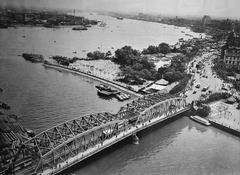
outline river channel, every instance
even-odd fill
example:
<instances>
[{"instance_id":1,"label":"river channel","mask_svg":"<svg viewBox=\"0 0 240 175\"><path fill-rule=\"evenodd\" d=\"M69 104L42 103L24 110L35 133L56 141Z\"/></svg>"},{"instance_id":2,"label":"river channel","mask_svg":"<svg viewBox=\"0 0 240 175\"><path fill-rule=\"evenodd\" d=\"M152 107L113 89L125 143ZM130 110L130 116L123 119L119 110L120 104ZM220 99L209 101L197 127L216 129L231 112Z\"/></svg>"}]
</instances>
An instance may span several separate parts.
<instances>
[{"instance_id":1,"label":"river channel","mask_svg":"<svg viewBox=\"0 0 240 175\"><path fill-rule=\"evenodd\" d=\"M49 128L54 125L76 117L93 113L106 111L116 113L125 102L120 102L115 99L103 99L98 96L95 86L100 83L91 79L62 71L62 72L52 69L48 69L39 64L35 64L25 61L20 55L24 52L43 54L46 57L53 55L75 56L84 57L88 51L100 50L103 51L111 50L112 51L125 45L130 45L134 48L141 49L151 44L156 45L162 42L173 44L177 42L179 38L186 37L185 32L194 36L198 36L187 29L155 23L132 20L127 19L119 20L111 17L99 16L99 19L107 23L106 27L95 26L86 31L72 31L70 26L57 29L48 29L40 27L23 27L4 29L0 29L0 87L4 90L0 95L0 99L10 105L12 109L7 113L12 113L17 114L25 127L32 129L37 133ZM187 118L182 118L169 125L154 131L141 138L139 146L128 144L79 169L75 168L71 171L76 174L92 175L99 174L105 175L120 174L142 175L173 174L239 174L240 170L240 139L211 127L207 128L191 121Z\"/></svg>"}]
</instances>

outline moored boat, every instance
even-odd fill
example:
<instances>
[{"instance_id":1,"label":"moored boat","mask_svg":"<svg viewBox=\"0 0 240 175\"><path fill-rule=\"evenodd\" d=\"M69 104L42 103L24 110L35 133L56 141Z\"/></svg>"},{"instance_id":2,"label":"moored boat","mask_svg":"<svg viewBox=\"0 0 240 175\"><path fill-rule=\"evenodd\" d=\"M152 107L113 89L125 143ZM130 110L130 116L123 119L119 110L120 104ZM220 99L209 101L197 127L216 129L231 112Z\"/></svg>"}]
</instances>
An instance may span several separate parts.
<instances>
[{"instance_id":1,"label":"moored boat","mask_svg":"<svg viewBox=\"0 0 240 175\"><path fill-rule=\"evenodd\" d=\"M190 116L191 119L197 122L207 126L211 125L209 121L208 120L198 116Z\"/></svg>"},{"instance_id":2,"label":"moored boat","mask_svg":"<svg viewBox=\"0 0 240 175\"><path fill-rule=\"evenodd\" d=\"M123 17L115 17L119 20L123 20Z\"/></svg>"},{"instance_id":3,"label":"moored boat","mask_svg":"<svg viewBox=\"0 0 240 175\"><path fill-rule=\"evenodd\" d=\"M76 31L83 30L88 30L88 28L84 26L79 26L77 27L73 27L72 30L78 30Z\"/></svg>"},{"instance_id":4,"label":"moored boat","mask_svg":"<svg viewBox=\"0 0 240 175\"><path fill-rule=\"evenodd\" d=\"M99 95L107 96L111 96L115 94L114 93L110 91L104 90L99 90L97 91Z\"/></svg>"},{"instance_id":5,"label":"moored boat","mask_svg":"<svg viewBox=\"0 0 240 175\"><path fill-rule=\"evenodd\" d=\"M33 54L27 53L23 53L22 56L24 59L32 62L39 63L43 62L44 60L43 56L39 54Z\"/></svg>"},{"instance_id":6,"label":"moored boat","mask_svg":"<svg viewBox=\"0 0 240 175\"><path fill-rule=\"evenodd\" d=\"M116 94L116 98L121 101L124 101L124 99L121 94Z\"/></svg>"},{"instance_id":7,"label":"moored boat","mask_svg":"<svg viewBox=\"0 0 240 175\"><path fill-rule=\"evenodd\" d=\"M108 96L114 95L118 93L119 93L119 91L111 88L111 87L108 86L103 84L98 85L94 86L98 89L98 94Z\"/></svg>"}]
</instances>

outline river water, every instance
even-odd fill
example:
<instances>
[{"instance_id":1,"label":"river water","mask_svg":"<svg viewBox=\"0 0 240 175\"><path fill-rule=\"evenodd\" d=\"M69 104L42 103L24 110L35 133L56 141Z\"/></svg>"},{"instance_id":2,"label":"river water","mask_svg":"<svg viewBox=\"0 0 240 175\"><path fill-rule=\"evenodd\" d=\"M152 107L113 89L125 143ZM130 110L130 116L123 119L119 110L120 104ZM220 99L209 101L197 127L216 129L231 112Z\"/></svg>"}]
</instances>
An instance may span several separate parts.
<instances>
[{"instance_id":1,"label":"river water","mask_svg":"<svg viewBox=\"0 0 240 175\"><path fill-rule=\"evenodd\" d=\"M7 113L14 113L20 116L23 125L37 132L38 133L54 125L76 117L92 113L107 111L115 113L127 102L119 102L115 99L103 99L98 96L95 87L99 82L69 73L45 68L40 64L35 64L25 61L22 57L18 56L25 52L42 54L46 57L53 55L75 56L84 57L88 51L98 50L105 51L110 50L112 51L125 45L130 45L137 49L141 49L146 47L151 44L157 45L161 42L176 43L180 37L186 38L185 33L198 36L187 29L160 24L126 19L122 20L104 16L96 16L107 24L106 27L95 26L87 31L72 31L70 26L58 29L49 29L38 27L24 27L5 29L0 29L0 87L4 89L0 96L0 100L4 101L10 105L12 110ZM127 145L99 159L80 169L73 169L74 174L147 174L151 175L158 174L236 174L240 171L240 139L210 127L208 128L199 125L185 118L184 118L142 137L139 145Z\"/></svg>"}]
</instances>

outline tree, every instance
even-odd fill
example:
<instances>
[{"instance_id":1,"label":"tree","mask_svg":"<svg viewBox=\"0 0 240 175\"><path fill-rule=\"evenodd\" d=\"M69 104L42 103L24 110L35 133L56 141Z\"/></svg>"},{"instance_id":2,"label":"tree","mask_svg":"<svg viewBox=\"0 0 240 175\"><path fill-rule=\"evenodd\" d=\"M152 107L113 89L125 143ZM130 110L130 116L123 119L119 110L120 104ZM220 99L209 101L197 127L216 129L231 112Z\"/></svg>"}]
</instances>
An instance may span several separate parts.
<instances>
[{"instance_id":1,"label":"tree","mask_svg":"<svg viewBox=\"0 0 240 175\"><path fill-rule=\"evenodd\" d=\"M184 72L186 68L186 63L189 61L187 57L182 55L179 55L175 56L172 58L170 68L174 69L175 71Z\"/></svg>"},{"instance_id":2,"label":"tree","mask_svg":"<svg viewBox=\"0 0 240 175\"><path fill-rule=\"evenodd\" d=\"M167 72L163 74L163 78L168 81L170 82L168 83L172 83L180 80L184 77L184 74L180 72L176 71L171 71L173 72Z\"/></svg>"},{"instance_id":3,"label":"tree","mask_svg":"<svg viewBox=\"0 0 240 175\"><path fill-rule=\"evenodd\" d=\"M170 46L166 43L160 43L158 47L158 51L163 54L166 54L171 52Z\"/></svg>"},{"instance_id":4,"label":"tree","mask_svg":"<svg viewBox=\"0 0 240 175\"><path fill-rule=\"evenodd\" d=\"M101 59L105 59L106 57L105 58L105 53L103 53L99 51L93 51L95 52L91 52L87 53L87 56L92 59L96 60Z\"/></svg>"},{"instance_id":5,"label":"tree","mask_svg":"<svg viewBox=\"0 0 240 175\"><path fill-rule=\"evenodd\" d=\"M151 45L149 46L148 47L148 48L143 50L142 53L143 54L155 54L159 52L158 47Z\"/></svg>"},{"instance_id":6,"label":"tree","mask_svg":"<svg viewBox=\"0 0 240 175\"><path fill-rule=\"evenodd\" d=\"M122 65L129 65L131 64L133 59L135 59L135 58L140 56L140 52L134 49L133 50L131 46L125 46L120 49L117 49L115 52L115 57L113 58L113 62L114 61L119 64Z\"/></svg>"},{"instance_id":7,"label":"tree","mask_svg":"<svg viewBox=\"0 0 240 175\"><path fill-rule=\"evenodd\" d=\"M197 115L201 117L205 117L204 118L208 116L211 110L211 108L207 105L203 105L197 109L196 114Z\"/></svg>"}]
</instances>

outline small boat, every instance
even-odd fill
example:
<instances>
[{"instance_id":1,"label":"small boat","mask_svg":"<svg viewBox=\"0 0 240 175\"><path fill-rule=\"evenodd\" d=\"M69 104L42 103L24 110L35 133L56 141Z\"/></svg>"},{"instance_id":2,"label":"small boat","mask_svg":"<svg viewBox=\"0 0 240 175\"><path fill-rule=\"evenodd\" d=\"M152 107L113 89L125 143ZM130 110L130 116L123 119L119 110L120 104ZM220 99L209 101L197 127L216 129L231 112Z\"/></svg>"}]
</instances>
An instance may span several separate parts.
<instances>
[{"instance_id":1,"label":"small boat","mask_svg":"<svg viewBox=\"0 0 240 175\"><path fill-rule=\"evenodd\" d=\"M211 125L209 121L208 120L198 116L190 116L191 119L197 122L207 126Z\"/></svg>"},{"instance_id":2,"label":"small boat","mask_svg":"<svg viewBox=\"0 0 240 175\"><path fill-rule=\"evenodd\" d=\"M87 24L83 26L90 28L88 27L91 27L91 25L89 24Z\"/></svg>"},{"instance_id":3,"label":"small boat","mask_svg":"<svg viewBox=\"0 0 240 175\"><path fill-rule=\"evenodd\" d=\"M9 108L11 107L7 104L3 102L0 102L0 108L7 110L11 109Z\"/></svg>"},{"instance_id":4,"label":"small boat","mask_svg":"<svg viewBox=\"0 0 240 175\"><path fill-rule=\"evenodd\" d=\"M127 99L130 99L132 97L130 95L126 94Z\"/></svg>"},{"instance_id":5,"label":"small boat","mask_svg":"<svg viewBox=\"0 0 240 175\"><path fill-rule=\"evenodd\" d=\"M115 17L119 20L123 20L123 18L121 17Z\"/></svg>"},{"instance_id":6,"label":"small boat","mask_svg":"<svg viewBox=\"0 0 240 175\"><path fill-rule=\"evenodd\" d=\"M126 94L122 94L122 95L125 101L126 99L127 101L128 97Z\"/></svg>"},{"instance_id":7,"label":"small boat","mask_svg":"<svg viewBox=\"0 0 240 175\"><path fill-rule=\"evenodd\" d=\"M121 101L124 101L124 99L121 94L116 94L116 98Z\"/></svg>"},{"instance_id":8,"label":"small boat","mask_svg":"<svg viewBox=\"0 0 240 175\"><path fill-rule=\"evenodd\" d=\"M73 27L72 30L77 30L75 31L84 30L88 30L88 28L83 26L78 26L80 27Z\"/></svg>"}]
</instances>

